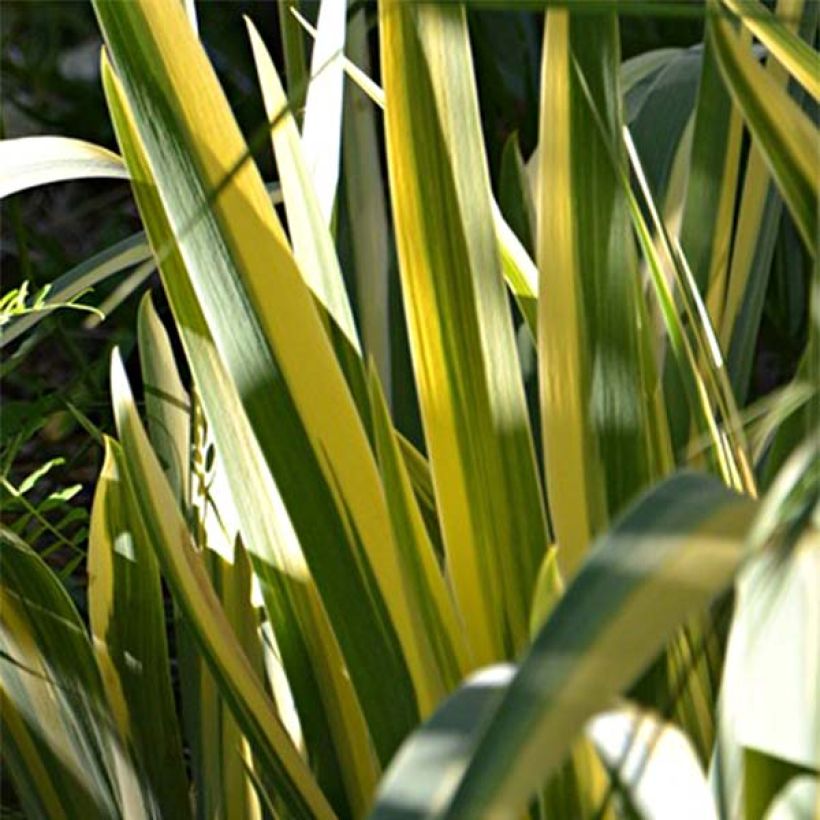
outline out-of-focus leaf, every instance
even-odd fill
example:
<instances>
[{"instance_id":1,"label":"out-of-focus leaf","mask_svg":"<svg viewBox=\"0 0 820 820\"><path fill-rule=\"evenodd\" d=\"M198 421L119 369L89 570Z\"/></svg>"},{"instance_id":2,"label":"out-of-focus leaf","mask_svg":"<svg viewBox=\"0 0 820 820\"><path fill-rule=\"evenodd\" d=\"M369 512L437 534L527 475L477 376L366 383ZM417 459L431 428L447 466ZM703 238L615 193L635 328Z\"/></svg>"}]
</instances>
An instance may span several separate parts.
<instances>
[{"instance_id":1,"label":"out-of-focus leaf","mask_svg":"<svg viewBox=\"0 0 820 820\"><path fill-rule=\"evenodd\" d=\"M810 530L784 554L774 550L761 554L742 572L737 585L737 597L724 674L725 702L731 711L724 718L740 745L807 768L820 769L820 707L817 702L820 691L820 664L816 653L808 648L820 646L820 616L816 594L820 584L820 532Z\"/></svg>"},{"instance_id":2,"label":"out-of-focus leaf","mask_svg":"<svg viewBox=\"0 0 820 820\"><path fill-rule=\"evenodd\" d=\"M540 783L560 764L584 722L635 679L675 629L729 585L741 559L743 541L756 506L705 475L683 474L671 478L645 495L593 549L542 629L485 730L444 816L464 817L476 811L513 813L523 808Z\"/></svg>"},{"instance_id":3,"label":"out-of-focus leaf","mask_svg":"<svg viewBox=\"0 0 820 820\"><path fill-rule=\"evenodd\" d=\"M772 802L765 816L765 820L812 820L816 812L816 808L820 802L820 780L817 776L801 775L790 780L781 790Z\"/></svg>"},{"instance_id":4,"label":"out-of-focus leaf","mask_svg":"<svg viewBox=\"0 0 820 820\"><path fill-rule=\"evenodd\" d=\"M544 557L538 574L530 619L530 634L535 637L564 592L564 584L557 564L557 549L551 548Z\"/></svg>"},{"instance_id":5,"label":"out-of-focus leaf","mask_svg":"<svg viewBox=\"0 0 820 820\"><path fill-rule=\"evenodd\" d=\"M707 779L689 739L680 730L651 713L626 705L618 709L595 716L585 730L604 760L610 772L614 772L617 778L610 800L619 794L623 794L639 817L673 820L718 820L718 815Z\"/></svg>"},{"instance_id":6,"label":"out-of-focus leaf","mask_svg":"<svg viewBox=\"0 0 820 820\"><path fill-rule=\"evenodd\" d=\"M413 820L440 816L449 797L453 777L461 774L483 730L501 699L508 684L515 672L515 667L509 664L500 664L480 670L466 680L403 745L380 783L370 820Z\"/></svg>"},{"instance_id":7,"label":"out-of-focus leaf","mask_svg":"<svg viewBox=\"0 0 820 820\"><path fill-rule=\"evenodd\" d=\"M744 748L743 753L744 781L744 817L753 820L767 816L769 809L778 794L784 790L793 779L808 775L817 776L817 769L809 769L754 749ZM819 804L814 803L814 812L806 817L814 819Z\"/></svg>"}]
</instances>

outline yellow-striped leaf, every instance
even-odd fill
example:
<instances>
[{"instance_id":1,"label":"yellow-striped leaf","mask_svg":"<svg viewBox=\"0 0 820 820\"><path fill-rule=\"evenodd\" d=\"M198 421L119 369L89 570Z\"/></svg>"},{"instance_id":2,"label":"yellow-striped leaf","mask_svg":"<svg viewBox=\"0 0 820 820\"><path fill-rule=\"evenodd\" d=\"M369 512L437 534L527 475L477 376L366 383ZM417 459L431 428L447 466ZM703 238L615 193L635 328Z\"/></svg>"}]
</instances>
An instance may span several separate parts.
<instances>
[{"instance_id":1,"label":"yellow-striped leaf","mask_svg":"<svg viewBox=\"0 0 820 820\"><path fill-rule=\"evenodd\" d=\"M112 360L112 392L115 419L124 455L125 478L167 581L225 698L251 746L262 782L276 793L293 817L332 817L333 813L318 787L312 774L293 745L259 679L237 640L199 556L195 551L184 520L139 418L121 360L116 352Z\"/></svg>"},{"instance_id":2,"label":"yellow-striped leaf","mask_svg":"<svg viewBox=\"0 0 820 820\"><path fill-rule=\"evenodd\" d=\"M380 3L381 54L386 101L386 133L388 166L409 337L449 571L475 662L481 664L513 655L526 641L528 614L537 567L547 547L546 523L511 322L494 235L489 180L483 146L464 10L453 5Z\"/></svg>"},{"instance_id":3,"label":"yellow-striped leaf","mask_svg":"<svg viewBox=\"0 0 820 820\"><path fill-rule=\"evenodd\" d=\"M88 565L88 595L89 615L95 650L112 713L120 726L124 741L133 753L142 782L155 803L153 810L159 816L190 817L191 809L170 676L163 598L156 558L123 479L122 454L117 444L105 438L105 459L95 493L90 526Z\"/></svg>"},{"instance_id":4,"label":"yellow-striped leaf","mask_svg":"<svg viewBox=\"0 0 820 820\"><path fill-rule=\"evenodd\" d=\"M3 762L27 816L55 818L121 817L150 818L152 805L143 799L133 765L108 703L88 634L65 588L34 551L4 527L0 531L0 722L3 732Z\"/></svg>"},{"instance_id":5,"label":"yellow-striped leaf","mask_svg":"<svg viewBox=\"0 0 820 820\"><path fill-rule=\"evenodd\" d=\"M576 14L565 8L548 9L545 23L539 161L538 239L539 287L539 372L547 489L562 571L567 578L571 577L596 533L637 493L663 472L657 460L665 439L665 419L658 413L655 396L655 376L642 334L648 333L636 275L637 262L625 196L611 154L611 145L620 146L621 113L617 19L614 13Z\"/></svg>"},{"instance_id":6,"label":"yellow-striped leaf","mask_svg":"<svg viewBox=\"0 0 820 820\"><path fill-rule=\"evenodd\" d=\"M159 196L178 245L183 281L165 280L180 324L206 322L224 371L237 390L243 421L276 484L337 635L381 759L387 759L417 716L412 677L423 676L407 599L401 592L397 559L379 475L361 421L311 297L299 273L286 240L211 67L178 7L150 0L123 5L102 0L95 6L133 114L131 127L142 143ZM236 442L214 396L202 391L207 413L233 484L241 485L248 455ZM151 237L161 258L168 253L167 236ZM247 538L254 555L271 537ZM174 289L188 292L174 300ZM241 517L252 528L250 515ZM391 686L374 685L387 679Z\"/></svg>"},{"instance_id":7,"label":"yellow-striped leaf","mask_svg":"<svg viewBox=\"0 0 820 820\"><path fill-rule=\"evenodd\" d=\"M816 232L818 221L818 195L816 182L818 129L788 94L759 64L724 15L714 15L709 30L711 42L720 65L722 75L733 98L768 165L809 253L814 257L816 253Z\"/></svg>"}]
</instances>

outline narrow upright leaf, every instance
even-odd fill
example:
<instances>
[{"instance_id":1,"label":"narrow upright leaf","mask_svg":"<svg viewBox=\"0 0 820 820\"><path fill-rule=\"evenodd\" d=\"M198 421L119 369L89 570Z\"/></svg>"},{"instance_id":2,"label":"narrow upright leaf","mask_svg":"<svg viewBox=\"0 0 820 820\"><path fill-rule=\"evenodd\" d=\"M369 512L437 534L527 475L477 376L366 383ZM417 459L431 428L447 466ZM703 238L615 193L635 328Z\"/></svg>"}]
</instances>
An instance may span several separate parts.
<instances>
[{"instance_id":1,"label":"narrow upright leaf","mask_svg":"<svg viewBox=\"0 0 820 820\"><path fill-rule=\"evenodd\" d=\"M818 221L818 195L816 182L818 129L811 120L756 60L724 15L717 14L712 17L710 40L717 56L723 77L731 94L767 163L810 255L816 256L816 232ZM709 0L713 7L716 0Z\"/></svg>"},{"instance_id":2,"label":"narrow upright leaf","mask_svg":"<svg viewBox=\"0 0 820 820\"><path fill-rule=\"evenodd\" d=\"M326 225L330 226L334 208L340 170L344 79L343 66L346 20L347 0L322 0L318 11L317 32L310 63L310 82L307 91L302 138L306 160L315 188L320 212Z\"/></svg>"},{"instance_id":3,"label":"narrow upright leaf","mask_svg":"<svg viewBox=\"0 0 820 820\"><path fill-rule=\"evenodd\" d=\"M123 83L121 92L110 77L109 100L119 95L118 134L128 149L132 173L140 169L136 153L143 149L151 170L142 169L140 178L156 185L167 226L148 218L149 233L162 260L178 242L177 276L164 278L180 326L207 327L190 340L190 346L213 342L225 391L203 391L202 398L233 485L242 485L251 454L267 488L274 482L331 619L381 757L386 760L417 717L413 678L422 675L407 599L401 592L396 553L380 478L364 427L308 289L297 268L279 222L202 48L177 5L148 0L125 4L101 0L95 6ZM248 530L247 549L272 565L270 548L286 537L268 517L261 521L251 508L241 518ZM218 394L234 391L229 414L219 406ZM391 687L374 685L386 676L393 682Z\"/></svg>"},{"instance_id":4,"label":"narrow upright leaf","mask_svg":"<svg viewBox=\"0 0 820 820\"><path fill-rule=\"evenodd\" d=\"M540 144L539 251L539 371L547 485L551 518L555 526L560 564L566 578L571 577L596 533L638 492L660 473L653 447L651 429L661 422L655 411L653 363L644 354L646 327L636 273L637 263L625 196L611 155L612 145L620 146L621 123L617 18L613 12L582 14L558 7L548 10L545 22Z\"/></svg>"},{"instance_id":5,"label":"narrow upright leaf","mask_svg":"<svg viewBox=\"0 0 820 820\"><path fill-rule=\"evenodd\" d=\"M121 728L124 741L133 752L159 815L183 818L192 816L170 676L163 598L156 558L124 481L121 465L122 454L116 442L106 439L105 459L93 502L88 559L88 603L94 645L111 709Z\"/></svg>"},{"instance_id":6,"label":"narrow upright leaf","mask_svg":"<svg viewBox=\"0 0 820 820\"><path fill-rule=\"evenodd\" d=\"M453 6L386 1L380 4L382 64L385 89L387 154L406 314L423 419L450 575L476 664L513 655L526 641L529 609L537 567L547 547L546 523L519 367L495 239L491 200L464 9Z\"/></svg>"}]
</instances>

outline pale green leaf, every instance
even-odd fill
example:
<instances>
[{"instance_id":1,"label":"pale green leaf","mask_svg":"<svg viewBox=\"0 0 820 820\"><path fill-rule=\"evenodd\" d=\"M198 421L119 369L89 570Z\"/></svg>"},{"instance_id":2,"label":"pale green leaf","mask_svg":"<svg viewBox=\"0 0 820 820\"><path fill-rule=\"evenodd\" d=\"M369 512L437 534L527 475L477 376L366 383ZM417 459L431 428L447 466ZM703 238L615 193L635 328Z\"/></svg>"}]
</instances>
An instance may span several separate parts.
<instances>
[{"instance_id":1,"label":"pale green leaf","mask_svg":"<svg viewBox=\"0 0 820 820\"><path fill-rule=\"evenodd\" d=\"M62 181L91 178L104 178L127 179L128 173L120 157L108 150L85 141L64 137L36 136L4 140L0 140L0 198L37 186Z\"/></svg>"},{"instance_id":2,"label":"pale green leaf","mask_svg":"<svg viewBox=\"0 0 820 820\"><path fill-rule=\"evenodd\" d=\"M319 6L316 34L310 65L310 78L305 103L302 142L307 167L314 183L319 211L326 226L330 226L334 209L340 169L344 78L343 63L346 28L347 0L322 0Z\"/></svg>"}]
</instances>

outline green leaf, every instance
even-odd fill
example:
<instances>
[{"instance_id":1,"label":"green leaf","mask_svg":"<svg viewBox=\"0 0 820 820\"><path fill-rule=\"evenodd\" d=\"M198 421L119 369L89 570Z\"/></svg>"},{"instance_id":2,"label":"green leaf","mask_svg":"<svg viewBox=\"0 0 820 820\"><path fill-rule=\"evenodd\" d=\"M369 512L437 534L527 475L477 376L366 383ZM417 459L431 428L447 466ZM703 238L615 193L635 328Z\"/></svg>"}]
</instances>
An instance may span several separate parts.
<instances>
[{"instance_id":1,"label":"green leaf","mask_svg":"<svg viewBox=\"0 0 820 820\"><path fill-rule=\"evenodd\" d=\"M729 586L742 556L743 539L756 507L752 502L725 489L715 479L693 474L680 474L657 486L638 501L592 551L545 624L486 729L444 817L463 817L478 812L512 814L523 808L534 791L562 761L585 721L633 682L676 628Z\"/></svg>"},{"instance_id":2,"label":"green leaf","mask_svg":"<svg viewBox=\"0 0 820 820\"><path fill-rule=\"evenodd\" d=\"M387 759L417 718L414 683L426 673L419 664L408 601L401 586L393 538L378 471L363 426L311 296L297 268L284 234L205 55L177 6L147 0L129 4L98 2L97 11L123 81L123 97L110 75L107 84L118 133L138 186L155 184L165 218L152 213L160 203L144 194L140 206L158 257L165 260L177 242L173 276L164 273L163 280L180 327L188 336L187 349L197 381L202 387L202 400L233 487L245 484L250 462L271 500L264 517L248 497L235 500L248 506L239 516L247 549L271 567L292 562L293 541L297 538L331 620L381 759ZM287 513L287 526L279 520L279 492ZM151 170L137 158L141 139ZM134 107L132 121L124 100Z\"/></svg>"},{"instance_id":3,"label":"green leaf","mask_svg":"<svg viewBox=\"0 0 820 820\"><path fill-rule=\"evenodd\" d=\"M332 812L309 770L284 729L266 692L237 639L215 593L199 555L195 551L184 520L139 418L121 360L116 352L112 360L112 391L115 419L124 455L125 478L167 581L220 688L220 692L230 706L252 749L262 781L274 789L293 817L333 817Z\"/></svg>"},{"instance_id":4,"label":"green leaf","mask_svg":"<svg viewBox=\"0 0 820 820\"><path fill-rule=\"evenodd\" d=\"M656 409L654 365L647 354L648 332L637 282L637 264L625 194L611 155L613 145L622 157L617 20L614 14L571 14L566 8L549 9L545 26L539 161L539 372L547 489L563 575L570 579L592 540L612 516L662 472L654 439L665 440L665 420Z\"/></svg>"},{"instance_id":5,"label":"green leaf","mask_svg":"<svg viewBox=\"0 0 820 820\"><path fill-rule=\"evenodd\" d=\"M306 60L305 51L304 35L294 13L298 13L299 0L283 0L277 3L278 18L282 41L286 75L289 94L296 109L301 109L309 77Z\"/></svg>"},{"instance_id":6,"label":"green leaf","mask_svg":"<svg viewBox=\"0 0 820 820\"><path fill-rule=\"evenodd\" d=\"M391 378L391 321L389 309L390 284L389 231L386 199L383 185L376 112L363 91L350 80L345 90L343 145L343 172L360 322L365 350L373 358L390 406L392 397ZM348 25L347 46L352 59L369 71L370 59L365 8L351 15Z\"/></svg>"},{"instance_id":7,"label":"green leaf","mask_svg":"<svg viewBox=\"0 0 820 820\"><path fill-rule=\"evenodd\" d=\"M526 640L532 585L547 544L546 522L511 321L492 225L491 199L464 10L453 6L391 2L380 5L382 69L385 89L387 155L406 316L431 469L441 521L449 572L475 663L481 664L512 655Z\"/></svg>"},{"instance_id":8,"label":"green leaf","mask_svg":"<svg viewBox=\"0 0 820 820\"><path fill-rule=\"evenodd\" d=\"M89 615L95 650L111 710L138 765L143 788L154 798L158 815L184 818L192 816L169 670L163 599L158 568L153 551L122 476L122 454L115 442L105 438L105 458L93 501L88 558L88 595Z\"/></svg>"},{"instance_id":9,"label":"green leaf","mask_svg":"<svg viewBox=\"0 0 820 820\"><path fill-rule=\"evenodd\" d=\"M536 223L535 208L525 166L519 145L517 132L513 132L507 140L502 151L498 196L499 207L508 223L531 257L534 253Z\"/></svg>"},{"instance_id":10,"label":"green leaf","mask_svg":"<svg viewBox=\"0 0 820 820\"><path fill-rule=\"evenodd\" d=\"M768 165L809 253L814 257L816 253L816 227L818 223L818 197L816 181L816 150L818 131L810 119L768 73L756 61L749 48L745 46L729 21L720 15L713 15L709 29L710 41L717 57L724 80L749 129Z\"/></svg>"}]
</instances>

